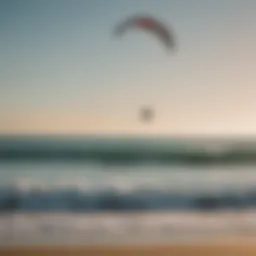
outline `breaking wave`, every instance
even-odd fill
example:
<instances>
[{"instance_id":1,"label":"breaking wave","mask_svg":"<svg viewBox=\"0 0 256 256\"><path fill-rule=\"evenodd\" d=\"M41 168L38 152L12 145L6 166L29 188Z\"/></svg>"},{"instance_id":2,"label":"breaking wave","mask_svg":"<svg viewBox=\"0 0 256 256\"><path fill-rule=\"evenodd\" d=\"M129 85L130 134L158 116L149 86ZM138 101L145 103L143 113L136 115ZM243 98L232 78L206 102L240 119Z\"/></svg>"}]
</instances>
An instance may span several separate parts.
<instances>
[{"instance_id":1,"label":"breaking wave","mask_svg":"<svg viewBox=\"0 0 256 256\"><path fill-rule=\"evenodd\" d=\"M222 143L224 142L186 141L179 141L164 139L109 139L105 138L101 139L86 139L82 138L70 139L49 138L0 138L0 159L5 160L28 160L33 161L44 160L81 161L85 161L100 162L106 164L136 164L144 162L153 162L161 164L169 164L173 163L186 164L205 164L251 162L256 162L256 144L246 142L240 143L236 142Z\"/></svg>"},{"instance_id":2,"label":"breaking wave","mask_svg":"<svg viewBox=\"0 0 256 256\"><path fill-rule=\"evenodd\" d=\"M127 190L116 187L114 188L102 187L91 189L80 187L63 186L47 187L39 186L35 184L31 184L25 188L9 186L0 189L0 209L2 212L15 211L56 211L79 212L130 211L166 211L187 210L210 211L230 209L240 209L244 207L256 207L256 188L247 188L243 193L234 189L232 190L212 191L176 192L167 188L134 187Z\"/></svg>"}]
</instances>

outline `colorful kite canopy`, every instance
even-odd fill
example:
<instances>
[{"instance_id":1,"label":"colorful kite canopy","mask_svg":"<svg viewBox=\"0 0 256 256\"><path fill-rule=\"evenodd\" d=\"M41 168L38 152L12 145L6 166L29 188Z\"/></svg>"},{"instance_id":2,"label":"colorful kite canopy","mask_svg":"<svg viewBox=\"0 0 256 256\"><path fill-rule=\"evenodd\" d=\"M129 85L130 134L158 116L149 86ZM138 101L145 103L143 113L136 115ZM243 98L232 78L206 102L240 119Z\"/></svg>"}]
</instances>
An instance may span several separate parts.
<instances>
[{"instance_id":1,"label":"colorful kite canopy","mask_svg":"<svg viewBox=\"0 0 256 256\"><path fill-rule=\"evenodd\" d=\"M161 22L150 16L144 15L137 15L129 18L123 21L119 24L116 27L114 33L116 36L120 36L124 34L129 30L134 29L139 29L153 34L162 42L165 47L169 49L173 49L175 46L175 42L173 33Z\"/></svg>"}]
</instances>

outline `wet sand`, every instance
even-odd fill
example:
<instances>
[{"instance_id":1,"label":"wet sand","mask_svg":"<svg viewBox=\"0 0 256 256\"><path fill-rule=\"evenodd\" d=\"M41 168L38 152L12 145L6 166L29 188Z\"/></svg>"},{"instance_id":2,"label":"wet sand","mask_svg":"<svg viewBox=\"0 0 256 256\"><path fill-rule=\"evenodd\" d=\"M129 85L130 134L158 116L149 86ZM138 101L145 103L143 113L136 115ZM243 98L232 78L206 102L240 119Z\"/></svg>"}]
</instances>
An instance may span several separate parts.
<instances>
[{"instance_id":1,"label":"wet sand","mask_svg":"<svg viewBox=\"0 0 256 256\"><path fill-rule=\"evenodd\" d=\"M191 256L217 256L215 255L236 256L240 255L243 256L256 256L256 243L252 242L248 243L241 241L236 243L223 244L225 243L202 245L163 245L159 246L155 245L129 246L78 246L70 247L66 246L38 247L20 247L0 248L0 255L7 256L33 256L45 256L43 255L52 256L77 256L92 255L99 256L103 255L107 256L124 255L160 255Z\"/></svg>"}]
</instances>

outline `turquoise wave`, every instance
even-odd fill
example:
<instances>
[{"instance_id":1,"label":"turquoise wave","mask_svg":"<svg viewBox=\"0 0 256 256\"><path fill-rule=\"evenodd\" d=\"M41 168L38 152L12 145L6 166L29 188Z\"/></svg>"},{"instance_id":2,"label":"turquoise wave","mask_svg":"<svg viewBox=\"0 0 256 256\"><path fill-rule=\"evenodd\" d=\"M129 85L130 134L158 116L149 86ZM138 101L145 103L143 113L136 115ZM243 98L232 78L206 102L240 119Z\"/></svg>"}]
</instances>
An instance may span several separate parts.
<instances>
[{"instance_id":1,"label":"turquoise wave","mask_svg":"<svg viewBox=\"0 0 256 256\"><path fill-rule=\"evenodd\" d=\"M250 140L246 141L214 140L209 140L158 138L121 138L109 137L101 138L67 137L0 137L0 160L48 160L77 161L92 161L101 162L107 164L133 164L145 162L155 162L161 164L179 163L180 164L203 164L256 162L256 142Z\"/></svg>"},{"instance_id":2,"label":"turquoise wave","mask_svg":"<svg viewBox=\"0 0 256 256\"><path fill-rule=\"evenodd\" d=\"M90 192L68 189L57 189L49 191L42 191L34 189L25 192L6 188L8 189L0 189L0 214L6 212L19 211L29 212L42 211L79 212L92 212L145 211L181 211L218 211L230 209L236 210L246 208L256 208L256 196L255 189L251 188L243 193L232 192L212 193L205 194L201 193L187 194L175 194L168 191L140 190L129 193L119 193L119 191L110 190L106 190Z\"/></svg>"}]
</instances>

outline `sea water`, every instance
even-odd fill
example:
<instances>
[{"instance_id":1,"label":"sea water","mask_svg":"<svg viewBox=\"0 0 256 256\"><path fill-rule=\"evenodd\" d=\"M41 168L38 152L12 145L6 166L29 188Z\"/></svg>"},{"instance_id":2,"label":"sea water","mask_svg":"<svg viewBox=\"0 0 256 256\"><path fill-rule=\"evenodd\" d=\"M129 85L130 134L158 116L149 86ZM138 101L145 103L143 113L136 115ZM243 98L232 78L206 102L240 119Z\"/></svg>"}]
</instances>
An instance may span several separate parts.
<instances>
[{"instance_id":1,"label":"sea water","mask_svg":"<svg viewBox=\"0 0 256 256\"><path fill-rule=\"evenodd\" d=\"M0 137L0 241L1 245L16 244L46 244L53 243L60 244L140 243L165 243L211 239L222 236L245 235L256 236L256 171L256 142L248 140L230 140L218 139L212 140L198 139L122 137L36 136Z\"/></svg>"}]
</instances>

